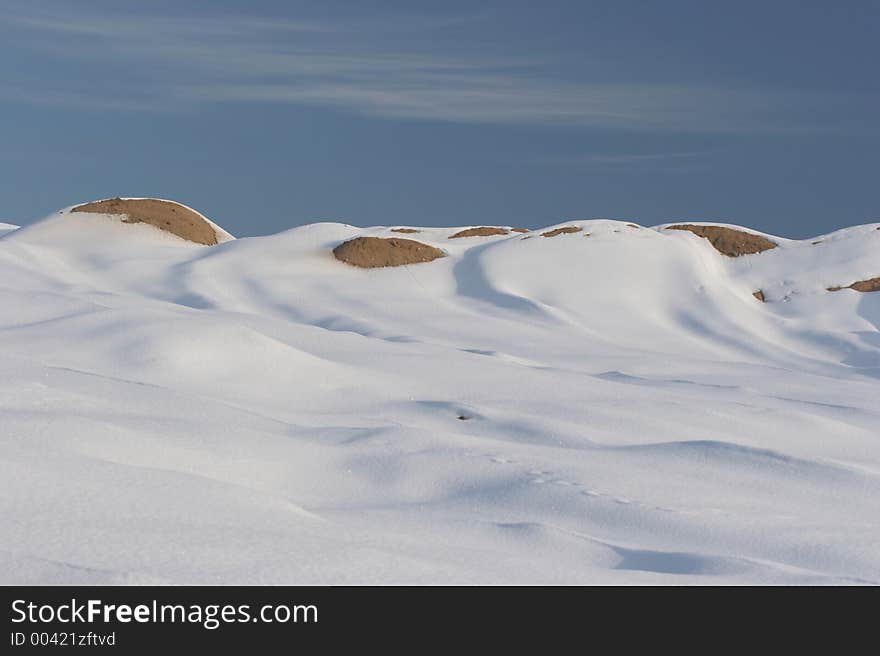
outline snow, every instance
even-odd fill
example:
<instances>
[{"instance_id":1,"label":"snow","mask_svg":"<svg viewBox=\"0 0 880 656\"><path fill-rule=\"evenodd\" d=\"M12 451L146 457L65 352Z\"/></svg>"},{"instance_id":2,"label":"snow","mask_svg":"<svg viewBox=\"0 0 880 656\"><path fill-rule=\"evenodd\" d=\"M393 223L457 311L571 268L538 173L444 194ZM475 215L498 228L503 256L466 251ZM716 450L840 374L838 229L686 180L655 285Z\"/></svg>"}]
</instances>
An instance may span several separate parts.
<instances>
[{"instance_id":1,"label":"snow","mask_svg":"<svg viewBox=\"0 0 880 656\"><path fill-rule=\"evenodd\" d=\"M443 248L449 257L408 267L362 270L336 262L329 251L341 241L360 235L398 236L388 230L320 222L266 237L231 239L213 248L194 245L145 224L124 224L112 216L58 214L0 237L0 583L879 583L880 574L880 294L825 289L880 275L878 224L859 226L801 242L772 237L780 247L758 255L727 259L696 235L611 221L567 221L584 231L545 239L538 233L447 240L461 228L427 228L408 237ZM768 303L751 297L760 288Z\"/></svg>"}]
</instances>

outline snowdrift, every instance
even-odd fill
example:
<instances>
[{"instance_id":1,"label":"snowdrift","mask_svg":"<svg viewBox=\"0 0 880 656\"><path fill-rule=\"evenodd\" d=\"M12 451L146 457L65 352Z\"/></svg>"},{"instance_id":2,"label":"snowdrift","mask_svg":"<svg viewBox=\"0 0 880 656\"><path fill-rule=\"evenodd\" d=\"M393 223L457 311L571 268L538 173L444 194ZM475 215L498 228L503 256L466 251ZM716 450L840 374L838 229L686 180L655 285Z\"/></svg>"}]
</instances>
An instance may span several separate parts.
<instances>
[{"instance_id":1,"label":"snowdrift","mask_svg":"<svg viewBox=\"0 0 880 656\"><path fill-rule=\"evenodd\" d=\"M333 250L358 239L399 240L391 230L320 222L264 237L235 239L216 227L217 244L206 248L145 222L129 223L119 214L64 211L0 237L0 480L2 512L0 579L3 583L799 583L880 582L880 293L849 287L880 276L880 232L874 223L799 242L723 224L686 224L728 228L772 241L773 249L731 257L715 249L708 229L673 230L608 220L569 221L524 235L504 226L498 234L449 239L467 228L418 228L417 242L444 255L428 262L364 268L338 261Z\"/></svg>"}]
</instances>

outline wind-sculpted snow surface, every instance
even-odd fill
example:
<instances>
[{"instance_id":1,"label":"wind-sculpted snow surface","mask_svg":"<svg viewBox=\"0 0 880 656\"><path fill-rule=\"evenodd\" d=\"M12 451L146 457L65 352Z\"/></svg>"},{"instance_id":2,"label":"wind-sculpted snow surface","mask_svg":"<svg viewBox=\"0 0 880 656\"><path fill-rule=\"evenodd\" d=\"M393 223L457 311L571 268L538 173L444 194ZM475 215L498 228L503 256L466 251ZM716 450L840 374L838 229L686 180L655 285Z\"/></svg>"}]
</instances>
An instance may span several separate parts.
<instances>
[{"instance_id":1,"label":"wind-sculpted snow surface","mask_svg":"<svg viewBox=\"0 0 880 656\"><path fill-rule=\"evenodd\" d=\"M354 237L393 237L391 230L324 223L208 247L192 244L146 224L125 223L113 216L64 214L3 234L0 244L0 583L879 583L880 574L880 293L827 290L880 276L880 230L864 225L802 242L769 236L777 248L731 259L691 231L642 228L618 221L569 221L537 231L448 239L462 228L419 228L418 241L445 251L447 257L408 266L362 269L336 261L331 249ZM581 228L541 239L540 234L570 225Z\"/></svg>"}]
</instances>

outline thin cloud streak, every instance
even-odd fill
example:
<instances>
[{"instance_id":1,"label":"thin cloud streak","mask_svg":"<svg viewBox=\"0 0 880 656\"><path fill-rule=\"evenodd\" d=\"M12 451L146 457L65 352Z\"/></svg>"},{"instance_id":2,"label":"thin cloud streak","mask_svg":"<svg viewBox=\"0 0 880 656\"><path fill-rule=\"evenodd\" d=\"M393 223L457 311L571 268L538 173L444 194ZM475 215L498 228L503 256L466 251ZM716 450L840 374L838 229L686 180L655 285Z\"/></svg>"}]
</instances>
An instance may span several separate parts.
<instances>
[{"instance_id":1,"label":"thin cloud streak","mask_svg":"<svg viewBox=\"0 0 880 656\"><path fill-rule=\"evenodd\" d=\"M530 166L574 168L578 170L599 173L638 173L648 170L652 172L681 173L691 172L705 168L710 159L722 152L717 149L710 150L655 152L591 152L566 156L552 156L533 159L521 163Z\"/></svg>"},{"instance_id":2,"label":"thin cloud streak","mask_svg":"<svg viewBox=\"0 0 880 656\"><path fill-rule=\"evenodd\" d=\"M184 111L215 103L269 103L323 107L370 117L484 124L584 127L660 131L729 133L758 132L768 133L817 132L825 129L806 120L801 109L823 103L823 97L805 92L645 83L603 83L553 78L552 62L534 58L458 54L454 57L427 51L395 50L389 33L430 34L430 21L322 22L239 17L183 18L164 16L130 17L88 14L51 4L49 10L32 11L29 6L0 14L0 24L13 28L6 42L34 51L36 56L55 58L61 67L72 58L84 63L77 70L87 70L74 88L57 89L43 83L2 93L4 100L116 111ZM125 74L103 75L108 60L127 66ZM447 27L455 22L447 18L439 21Z\"/></svg>"}]
</instances>

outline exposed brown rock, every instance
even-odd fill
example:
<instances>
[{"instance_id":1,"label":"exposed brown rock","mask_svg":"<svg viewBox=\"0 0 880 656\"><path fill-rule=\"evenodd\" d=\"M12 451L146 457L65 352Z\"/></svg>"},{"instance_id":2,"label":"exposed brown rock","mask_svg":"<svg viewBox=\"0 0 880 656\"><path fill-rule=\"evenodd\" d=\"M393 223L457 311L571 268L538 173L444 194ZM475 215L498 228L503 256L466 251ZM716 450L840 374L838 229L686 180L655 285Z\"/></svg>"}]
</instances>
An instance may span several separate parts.
<instances>
[{"instance_id":1,"label":"exposed brown rock","mask_svg":"<svg viewBox=\"0 0 880 656\"><path fill-rule=\"evenodd\" d=\"M422 231L412 228L394 228L390 230L391 232L409 234L418 233Z\"/></svg>"},{"instance_id":2,"label":"exposed brown rock","mask_svg":"<svg viewBox=\"0 0 880 656\"><path fill-rule=\"evenodd\" d=\"M859 292L875 292L880 291L880 277L876 277L869 279L855 282L847 286L838 286L828 287L827 291L835 292L845 288L852 289Z\"/></svg>"},{"instance_id":3,"label":"exposed brown rock","mask_svg":"<svg viewBox=\"0 0 880 656\"><path fill-rule=\"evenodd\" d=\"M466 229L458 232L450 236L449 239L498 235L504 235L509 234L507 230L502 228L485 226L481 227L478 227Z\"/></svg>"},{"instance_id":4,"label":"exposed brown rock","mask_svg":"<svg viewBox=\"0 0 880 656\"><path fill-rule=\"evenodd\" d=\"M526 233L530 231L529 229L523 228L511 228L511 232L522 233Z\"/></svg>"},{"instance_id":5,"label":"exposed brown rock","mask_svg":"<svg viewBox=\"0 0 880 656\"><path fill-rule=\"evenodd\" d=\"M727 256L732 257L759 253L776 247L775 243L762 236L726 227L685 224L667 226L668 230L684 230L689 231L701 237L708 239L715 249Z\"/></svg>"},{"instance_id":6,"label":"exposed brown rock","mask_svg":"<svg viewBox=\"0 0 880 656\"><path fill-rule=\"evenodd\" d=\"M359 237L340 244L333 249L333 254L337 259L350 265L367 268L398 266L432 261L445 255L443 251L429 245L409 239L396 238Z\"/></svg>"},{"instance_id":7,"label":"exposed brown rock","mask_svg":"<svg viewBox=\"0 0 880 656\"><path fill-rule=\"evenodd\" d=\"M753 297L762 302L766 302L766 299L764 294L762 290L758 290L752 293Z\"/></svg>"},{"instance_id":8,"label":"exposed brown rock","mask_svg":"<svg viewBox=\"0 0 880 656\"><path fill-rule=\"evenodd\" d=\"M541 237L554 237L561 234L567 234L581 232L582 228L578 226L566 226L552 230L542 233Z\"/></svg>"},{"instance_id":9,"label":"exposed brown rock","mask_svg":"<svg viewBox=\"0 0 880 656\"><path fill-rule=\"evenodd\" d=\"M625 224L629 227L637 229L639 229L642 227L638 225L631 223L630 223Z\"/></svg>"},{"instance_id":10,"label":"exposed brown rock","mask_svg":"<svg viewBox=\"0 0 880 656\"><path fill-rule=\"evenodd\" d=\"M196 212L174 202L155 199L126 199L114 198L88 203L72 208L70 212L122 215L124 223L145 223L197 244L214 245L218 243L218 236L214 227Z\"/></svg>"}]
</instances>

